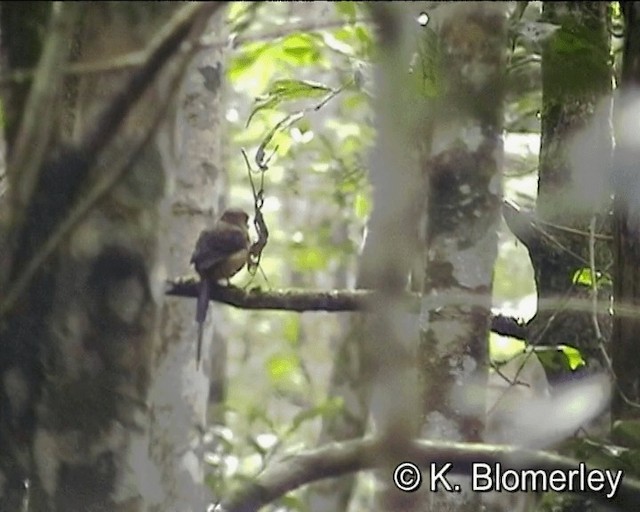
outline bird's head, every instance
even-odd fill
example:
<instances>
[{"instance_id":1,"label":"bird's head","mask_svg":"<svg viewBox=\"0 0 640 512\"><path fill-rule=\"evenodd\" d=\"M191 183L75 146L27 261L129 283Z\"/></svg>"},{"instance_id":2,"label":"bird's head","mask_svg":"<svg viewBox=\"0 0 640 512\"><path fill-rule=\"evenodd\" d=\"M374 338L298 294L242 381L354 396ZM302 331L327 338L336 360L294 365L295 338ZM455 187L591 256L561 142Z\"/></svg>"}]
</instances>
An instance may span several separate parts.
<instances>
[{"instance_id":1,"label":"bird's head","mask_svg":"<svg viewBox=\"0 0 640 512\"><path fill-rule=\"evenodd\" d=\"M221 220L228 223L243 227L247 227L248 223L249 215L243 210L239 208L230 208L225 210L221 217Z\"/></svg>"}]
</instances>

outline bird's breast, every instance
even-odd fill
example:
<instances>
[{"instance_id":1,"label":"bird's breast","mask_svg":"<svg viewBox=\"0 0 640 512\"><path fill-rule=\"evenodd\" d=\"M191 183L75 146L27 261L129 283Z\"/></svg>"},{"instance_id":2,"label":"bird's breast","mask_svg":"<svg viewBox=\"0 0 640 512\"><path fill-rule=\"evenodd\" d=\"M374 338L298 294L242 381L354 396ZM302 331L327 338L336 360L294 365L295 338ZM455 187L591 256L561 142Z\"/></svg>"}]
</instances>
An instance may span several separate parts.
<instances>
[{"instance_id":1,"label":"bird's breast","mask_svg":"<svg viewBox=\"0 0 640 512\"><path fill-rule=\"evenodd\" d=\"M209 277L215 281L222 279L228 279L240 271L247 261L248 255L248 249L243 249L230 255L218 264L213 266L213 268L207 273Z\"/></svg>"}]
</instances>

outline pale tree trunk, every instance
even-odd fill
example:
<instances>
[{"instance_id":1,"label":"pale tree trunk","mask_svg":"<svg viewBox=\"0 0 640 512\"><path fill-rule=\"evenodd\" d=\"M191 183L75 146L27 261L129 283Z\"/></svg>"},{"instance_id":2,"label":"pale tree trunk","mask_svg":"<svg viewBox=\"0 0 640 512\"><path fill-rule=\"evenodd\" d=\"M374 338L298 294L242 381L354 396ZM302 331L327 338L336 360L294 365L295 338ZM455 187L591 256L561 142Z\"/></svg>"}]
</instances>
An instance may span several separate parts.
<instances>
[{"instance_id":1,"label":"pale tree trunk","mask_svg":"<svg viewBox=\"0 0 640 512\"><path fill-rule=\"evenodd\" d=\"M488 344L493 268L497 253L497 232L499 228L501 197L502 117L504 73L504 50L506 46L506 5L502 3L461 3L457 4L440 4L430 11L427 28L435 32L434 60L437 79L431 114L433 130L424 169L428 184L428 205L427 247L420 346L418 354L423 416L421 437L454 441L481 441L484 418L484 390L488 367ZM468 478L451 479L451 483L460 485L462 492L447 492L443 489L424 497L432 511L476 511L480 505L478 493L472 493Z\"/></svg>"},{"instance_id":2,"label":"pale tree trunk","mask_svg":"<svg viewBox=\"0 0 640 512\"><path fill-rule=\"evenodd\" d=\"M125 510L130 512L160 507L164 497L159 468L149 456L148 395L153 357L157 347L160 306L164 300L163 255L160 226L166 221L165 208L166 172L154 134L172 104L193 47L215 6L140 3L78 4L54 4L51 31L47 33L38 73L49 73L49 84L36 75L29 100L16 110L21 113L21 130L10 132L11 217L7 226L9 243L2 253L2 281L7 291L0 300L4 354L2 369L2 483L29 479L29 511ZM68 78L61 88L65 54L55 51L56 44L84 63L118 69ZM3 484L2 510L21 510ZM108 60L144 50L134 66ZM30 262L46 250L50 251L30 276Z\"/></svg>"},{"instance_id":3,"label":"pale tree trunk","mask_svg":"<svg viewBox=\"0 0 640 512\"><path fill-rule=\"evenodd\" d=\"M157 353L156 366L150 396L152 406L151 447L152 457L161 469L161 480L165 495L160 510L203 511L210 500L204 486L204 437L209 419L207 415L209 388L224 389L226 361L225 340L216 335L216 352L212 353L215 324L221 320L219 308L211 304L203 337L203 357L198 370L196 366L196 345L195 300L167 300L162 311L161 347ZM169 256L166 269L169 276L194 274L189 262L199 232L213 224L220 213L228 183L223 168L223 149L221 92L223 79L222 50L211 48L199 53L189 67L176 110L176 124L163 142L171 178L170 218L163 230L163 242L168 245ZM219 41L222 37L223 19L219 13L208 25L207 34Z\"/></svg>"}]
</instances>

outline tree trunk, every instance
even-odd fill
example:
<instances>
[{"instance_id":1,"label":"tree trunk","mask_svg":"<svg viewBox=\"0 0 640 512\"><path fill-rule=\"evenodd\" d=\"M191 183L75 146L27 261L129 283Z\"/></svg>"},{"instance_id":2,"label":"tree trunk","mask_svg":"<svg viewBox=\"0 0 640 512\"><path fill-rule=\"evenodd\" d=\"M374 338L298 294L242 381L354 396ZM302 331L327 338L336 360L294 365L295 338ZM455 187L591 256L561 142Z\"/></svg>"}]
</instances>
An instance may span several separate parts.
<instances>
[{"instance_id":1,"label":"tree trunk","mask_svg":"<svg viewBox=\"0 0 640 512\"><path fill-rule=\"evenodd\" d=\"M428 181L427 222L424 293L419 352L419 369L423 416L421 435L426 438L478 442L482 436L484 416L484 386L487 376L488 339L494 262L497 256L497 232L499 228L501 196L502 115L506 29L505 4L463 4L439 6L429 13L426 38L431 38L432 85L435 91L432 107L433 130L423 170ZM469 480L457 480L464 493L432 493L426 497L432 510L478 510L480 496L470 492ZM461 405L456 398L464 387L469 389L467 403Z\"/></svg>"},{"instance_id":2,"label":"tree trunk","mask_svg":"<svg viewBox=\"0 0 640 512\"><path fill-rule=\"evenodd\" d=\"M195 300L169 300L164 305L162 315L162 340L157 352L156 366L150 396L152 406L151 445L152 458L161 470L161 480L165 496L160 510L179 510L190 512L205 510L209 497L204 484L205 470L203 456L205 449L204 438L208 428L208 397L211 387L214 400L212 410L217 410L224 399L226 380L226 340L217 335L215 354L211 350L217 323L221 321L220 306L210 305L203 339L203 357L198 370L196 366L196 345ZM162 238L169 255L166 273L171 276L194 274L189 261L200 231L213 225L221 212L227 190L224 169L221 98L223 76L222 53L220 49L208 49L198 54L188 69L175 114L175 121L163 135L162 144L164 160L171 178L170 219L162 230ZM220 37L223 24L219 16L208 24L207 33ZM221 418L210 418L215 422Z\"/></svg>"},{"instance_id":3,"label":"tree trunk","mask_svg":"<svg viewBox=\"0 0 640 512\"><path fill-rule=\"evenodd\" d=\"M49 31L39 26L33 33L45 35L37 71L23 106L18 104L15 124L8 125L11 208L2 258L2 282L7 284L0 299L2 362L1 468L4 485L1 510L20 510L15 489L29 480L29 511L124 510L147 510L162 502L163 492L158 469L149 458L148 413L147 399L164 287L159 268L164 258L160 227L166 220L162 206L166 187L166 172L153 134L171 105L193 45L213 8L195 4L184 6L147 3L53 4ZM74 59L95 67L112 63L108 73L87 73L62 79L68 51ZM136 66L122 66L123 56L145 49ZM3 25L17 19L3 11ZM25 62L18 59L10 64L23 69ZM11 54L14 41L5 41Z\"/></svg>"},{"instance_id":4,"label":"tree trunk","mask_svg":"<svg viewBox=\"0 0 640 512\"><path fill-rule=\"evenodd\" d=\"M614 251L615 255L614 280L614 323L612 339L612 361L617 387L612 406L612 421L638 418L638 404L640 400L640 362L638 356L638 333L640 329L640 318L638 311L640 300L640 228L639 222L640 200L638 193L640 189L640 170L638 166L640 151L635 124L638 114L637 102L640 88L640 6L637 2L623 2L622 6L625 20L625 43L623 60L622 87L623 95L616 104L616 143L614 175Z\"/></svg>"},{"instance_id":5,"label":"tree trunk","mask_svg":"<svg viewBox=\"0 0 640 512\"><path fill-rule=\"evenodd\" d=\"M590 267L589 240L590 224L594 218L597 234L609 234L610 189L608 183L612 145L610 118L611 71L609 64L609 37L607 29L607 4L599 2L552 2L544 4L544 20L561 26L552 37L543 52L542 69L543 104L542 109L539 184L536 210L537 218L544 222L541 231L535 231L523 240L528 247L534 269L538 296L538 313L530 324L530 344L553 345L565 344L577 347L590 364L603 365L601 344L608 342L611 326L608 310L612 289L600 282L598 322L600 333L596 333L590 299L592 291L588 286L575 285L572 280L576 272ZM609 244L597 237L594 243L595 269L601 273L610 267L612 258ZM580 236L557 227L573 228ZM562 375L549 375L561 379Z\"/></svg>"}]
</instances>

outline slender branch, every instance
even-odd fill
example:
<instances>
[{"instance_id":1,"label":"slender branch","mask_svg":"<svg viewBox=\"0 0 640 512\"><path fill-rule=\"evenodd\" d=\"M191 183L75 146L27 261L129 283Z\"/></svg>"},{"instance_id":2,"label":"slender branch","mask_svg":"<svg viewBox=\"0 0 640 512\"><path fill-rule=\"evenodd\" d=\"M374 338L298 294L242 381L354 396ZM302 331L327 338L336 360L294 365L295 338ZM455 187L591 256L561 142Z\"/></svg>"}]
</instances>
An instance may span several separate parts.
<instances>
[{"instance_id":1,"label":"slender branch","mask_svg":"<svg viewBox=\"0 0 640 512\"><path fill-rule=\"evenodd\" d=\"M328 445L319 449L308 451L287 457L268 468L254 480L222 503L222 509L226 512L252 512L292 491L305 485L325 478L336 477L357 471L379 468L379 453L385 448L378 439L367 438ZM499 462L503 469L543 471L547 474L552 471L579 471L579 461L547 452L526 450L511 446L470 443L455 443L420 440L411 443L410 452L397 462L411 460L424 469L431 463L436 463L439 468L445 463L452 463L451 474L472 475L474 464L485 463L491 466ZM640 510L640 481L623 477L616 494L608 499L605 493L577 486L575 492L589 497L608 506L613 505L626 510ZM588 464L586 470L597 469ZM390 485L393 477L388 475Z\"/></svg>"},{"instance_id":2,"label":"slender branch","mask_svg":"<svg viewBox=\"0 0 640 512\"><path fill-rule=\"evenodd\" d=\"M118 56L97 61L69 63L63 70L64 74L70 76L78 76L120 71L138 67L144 64L148 53L144 50L137 50ZM6 74L0 75L0 87L8 85L12 83L23 83L33 79L38 73L31 69L19 69Z\"/></svg>"},{"instance_id":3,"label":"slender branch","mask_svg":"<svg viewBox=\"0 0 640 512\"><path fill-rule=\"evenodd\" d=\"M55 2L52 7L52 15L48 34L45 40L37 68L37 72L24 107L20 124L16 136L11 158L7 166L7 175L12 182L10 194L11 207L9 211L11 231L6 242L8 263L9 268L13 264L21 230L26 222L28 206L36 189L46 152L48 148L54 128L54 124L51 117L58 96L63 75L61 71L68 56L69 41L80 7L73 3ZM9 277L9 271L0 276L0 288L4 288Z\"/></svg>"},{"instance_id":4,"label":"slender branch","mask_svg":"<svg viewBox=\"0 0 640 512\"><path fill-rule=\"evenodd\" d=\"M341 311L363 311L368 309L370 302L374 296L374 292L366 290L346 290L312 291L301 289L274 290L264 291L258 288L246 290L233 286L219 286L211 288L211 300L246 309L282 310L295 312L316 311L336 312ZM196 280L181 280L167 283L165 294L171 296L194 298L198 296L198 284ZM407 295L407 299L415 301L415 297ZM414 307L416 311L419 303L415 302Z\"/></svg>"},{"instance_id":5,"label":"slender branch","mask_svg":"<svg viewBox=\"0 0 640 512\"><path fill-rule=\"evenodd\" d=\"M232 286L218 286L211 288L210 300L219 302L245 309L254 309L277 310L297 312L318 311L333 312L368 311L375 300L377 293L370 290L336 290L324 291L296 289L276 290L265 291L258 288L246 290ZM499 334L522 339L527 339L527 326L517 319L501 315L493 315L491 321L491 330ZM167 281L165 295L188 298L198 298L198 282L193 279ZM422 299L418 294L406 293L404 299L407 309L417 313L420 309Z\"/></svg>"},{"instance_id":6,"label":"slender branch","mask_svg":"<svg viewBox=\"0 0 640 512\"><path fill-rule=\"evenodd\" d=\"M70 35L79 12L77 4L61 2L54 2L52 9L52 16L48 35L45 41L34 82L30 90L14 145L13 154L8 166L8 175L20 174L20 179L16 183L14 221L19 223L35 189L41 164L49 144L50 136L54 128L51 115L63 75L61 70L67 58Z\"/></svg>"}]
</instances>

